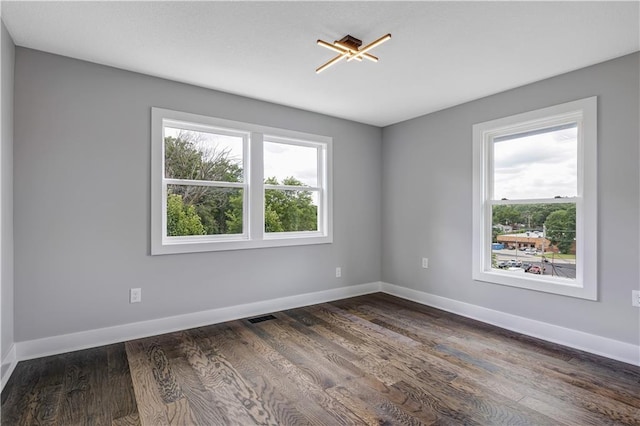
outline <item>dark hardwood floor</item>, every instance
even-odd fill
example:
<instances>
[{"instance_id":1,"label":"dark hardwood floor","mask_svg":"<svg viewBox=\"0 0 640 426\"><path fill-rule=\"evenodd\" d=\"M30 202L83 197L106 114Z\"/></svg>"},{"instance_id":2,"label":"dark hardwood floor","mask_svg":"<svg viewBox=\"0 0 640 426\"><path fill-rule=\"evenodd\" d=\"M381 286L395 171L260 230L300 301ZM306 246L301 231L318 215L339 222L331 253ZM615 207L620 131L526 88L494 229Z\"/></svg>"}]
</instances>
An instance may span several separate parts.
<instances>
[{"instance_id":1,"label":"dark hardwood floor","mask_svg":"<svg viewBox=\"0 0 640 426\"><path fill-rule=\"evenodd\" d=\"M281 425L401 424L474 425L604 425L615 424L640 425L640 368L542 341L383 294L376 294L276 313L275 318L254 324L241 320L19 363L2 394L2 425L247 425L258 424Z\"/></svg>"}]
</instances>

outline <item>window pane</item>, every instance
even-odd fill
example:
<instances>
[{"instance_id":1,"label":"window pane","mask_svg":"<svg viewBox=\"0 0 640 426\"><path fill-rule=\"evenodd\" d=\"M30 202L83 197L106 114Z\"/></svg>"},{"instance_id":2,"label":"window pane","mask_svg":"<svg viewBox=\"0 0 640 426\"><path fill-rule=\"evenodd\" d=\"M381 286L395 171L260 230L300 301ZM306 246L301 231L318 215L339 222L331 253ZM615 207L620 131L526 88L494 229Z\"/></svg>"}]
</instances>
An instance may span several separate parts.
<instances>
[{"instance_id":1,"label":"window pane","mask_svg":"<svg viewBox=\"0 0 640 426\"><path fill-rule=\"evenodd\" d=\"M233 234L243 234L243 189L188 185L168 185L167 204L167 236L208 235Z\"/></svg>"},{"instance_id":2,"label":"window pane","mask_svg":"<svg viewBox=\"0 0 640 426\"><path fill-rule=\"evenodd\" d=\"M501 269L517 274L528 273L576 279L576 205L572 203L552 204L538 204L494 205L492 211L493 224L492 241L492 268Z\"/></svg>"},{"instance_id":3,"label":"window pane","mask_svg":"<svg viewBox=\"0 0 640 426\"><path fill-rule=\"evenodd\" d=\"M264 178L269 179L271 184L298 185L316 187L318 186L318 149L313 146L303 146L264 141ZM278 183L273 183L274 179Z\"/></svg>"},{"instance_id":4,"label":"window pane","mask_svg":"<svg viewBox=\"0 0 640 426\"><path fill-rule=\"evenodd\" d=\"M282 232L305 231L314 231L318 230L318 191L291 190L267 189L265 192L265 232Z\"/></svg>"},{"instance_id":5,"label":"window pane","mask_svg":"<svg viewBox=\"0 0 640 426\"><path fill-rule=\"evenodd\" d=\"M495 138L493 142L493 188L495 200L507 199L511 200L522 199L572 197L577 196L577 125L574 123L505 137Z\"/></svg>"},{"instance_id":6,"label":"window pane","mask_svg":"<svg viewBox=\"0 0 640 426\"><path fill-rule=\"evenodd\" d=\"M164 149L165 153L165 178L234 182L243 182L242 162L243 154L243 137L165 127Z\"/></svg>"}]
</instances>

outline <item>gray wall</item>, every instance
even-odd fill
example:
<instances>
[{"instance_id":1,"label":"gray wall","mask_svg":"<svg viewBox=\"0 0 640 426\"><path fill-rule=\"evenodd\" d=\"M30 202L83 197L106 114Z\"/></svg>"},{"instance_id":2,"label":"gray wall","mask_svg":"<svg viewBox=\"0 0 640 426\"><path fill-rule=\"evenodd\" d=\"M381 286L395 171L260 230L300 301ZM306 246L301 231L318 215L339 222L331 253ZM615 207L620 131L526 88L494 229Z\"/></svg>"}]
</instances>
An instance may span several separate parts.
<instances>
[{"instance_id":1,"label":"gray wall","mask_svg":"<svg viewBox=\"0 0 640 426\"><path fill-rule=\"evenodd\" d=\"M334 118L17 47L15 62L15 339L21 341L305 293L381 280L381 129ZM150 256L150 107L154 106L324 135L334 137L334 244L326 245L176 255ZM130 287L142 287L143 303L130 305L127 300ZM335 266L343 267L343 278L335 279Z\"/></svg>"},{"instance_id":2,"label":"gray wall","mask_svg":"<svg viewBox=\"0 0 640 426\"><path fill-rule=\"evenodd\" d=\"M383 130L383 281L472 304L634 344L640 344L640 310L631 306L631 291L639 286L639 138L639 55L637 53L391 126ZM595 302L480 282L471 280L472 230L472 124L594 95L598 95L598 185L599 205L598 212L599 300ZM430 257L429 269L420 269L420 257Z\"/></svg>"},{"instance_id":3,"label":"gray wall","mask_svg":"<svg viewBox=\"0 0 640 426\"><path fill-rule=\"evenodd\" d=\"M630 305L630 291L638 286L640 178L638 168L638 118L639 54L631 55L382 129L128 72L17 47L15 63L15 229L15 341L21 341L369 282L378 280L634 344L639 344L640 311ZM334 244L301 247L160 256L149 256L150 174L150 106L161 107L325 135L334 136ZM472 193L471 124L594 95L599 96L599 300L595 302L471 281L471 197ZM143 288L143 304L129 305L127 293L130 286ZM420 269L420 257L430 257L430 269ZM334 278L334 266L343 266L343 278ZM6 313L3 305L3 345ZM7 181L3 176L3 198Z\"/></svg>"},{"instance_id":4,"label":"gray wall","mask_svg":"<svg viewBox=\"0 0 640 426\"><path fill-rule=\"evenodd\" d=\"M14 260L13 247L13 105L14 83L14 44L2 21L0 21L0 29L2 33L1 56L1 100L2 104L1 111L0 178L1 204L0 219L0 253L1 313L1 354L3 360L14 341L14 271L13 264ZM2 374L7 366L2 365Z\"/></svg>"}]
</instances>

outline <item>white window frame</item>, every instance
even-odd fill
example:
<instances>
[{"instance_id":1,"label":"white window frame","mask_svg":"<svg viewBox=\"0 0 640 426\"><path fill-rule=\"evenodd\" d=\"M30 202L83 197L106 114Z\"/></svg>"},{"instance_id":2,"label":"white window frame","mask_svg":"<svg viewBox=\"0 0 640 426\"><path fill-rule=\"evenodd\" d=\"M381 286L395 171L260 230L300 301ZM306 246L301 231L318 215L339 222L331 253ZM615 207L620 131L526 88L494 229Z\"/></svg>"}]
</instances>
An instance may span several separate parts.
<instances>
[{"instance_id":1,"label":"white window frame","mask_svg":"<svg viewBox=\"0 0 640 426\"><path fill-rule=\"evenodd\" d=\"M263 184L263 200L265 190L282 190L309 191L318 193L318 206L317 231L274 232L265 233L264 238L269 239L297 238L314 237L322 234L322 230L328 226L327 213L321 206L328 204L328 192L324 189L326 178L325 165L327 161L327 153L326 144L303 140L288 138L272 135L264 134L264 141L274 143L292 145L315 148L317 153L317 182L318 186L313 187Z\"/></svg>"},{"instance_id":2,"label":"white window frame","mask_svg":"<svg viewBox=\"0 0 640 426\"><path fill-rule=\"evenodd\" d=\"M151 111L151 255L247 249L333 243L332 171L332 138L324 136L258 125L153 107ZM243 137L243 183L219 182L203 183L208 186L243 188L243 234L235 234L174 237L167 236L166 215L167 185L174 183L189 183L184 180L164 178L164 130L165 126L183 128L188 130L214 132ZM264 187L263 142L266 138L271 138L275 141L295 141L299 144L317 147L319 151L318 169L319 173L318 187L312 189L320 191L318 210L319 219L317 232L286 232L265 234L264 229ZM196 181L201 186L203 181Z\"/></svg>"},{"instance_id":3,"label":"white window frame","mask_svg":"<svg viewBox=\"0 0 640 426\"><path fill-rule=\"evenodd\" d=\"M473 231L472 276L474 280L591 300L598 299L597 253L597 97L591 97L473 125ZM494 204L492 183L493 157L492 145L494 138L545 128L568 122L576 122L578 126L577 155L577 197L554 199L533 199L501 201L497 204L565 203L569 201L576 204L576 279L570 279L530 274L517 274L491 267L492 208Z\"/></svg>"},{"instance_id":4,"label":"white window frame","mask_svg":"<svg viewBox=\"0 0 640 426\"><path fill-rule=\"evenodd\" d=\"M163 162L162 167L162 212L163 242L172 244L185 243L201 243L210 240L245 240L249 238L248 228L245 226L242 233L236 234L203 235L187 236L166 236L167 222L167 196L168 194L166 189L168 185L189 185L204 186L218 188L234 188L243 190L243 207L248 206L248 192L247 173L243 172L248 169L249 164L248 157L248 151L250 136L249 132L226 128L221 126L205 125L201 123L197 123L165 118L162 125L162 158ZM243 182L210 181L167 178L164 175L164 140L165 136L164 131L165 127L177 128L190 131L211 133L219 135L238 137L242 138L242 148L243 156L242 160L243 174ZM243 208L243 223L248 223L248 208Z\"/></svg>"}]
</instances>

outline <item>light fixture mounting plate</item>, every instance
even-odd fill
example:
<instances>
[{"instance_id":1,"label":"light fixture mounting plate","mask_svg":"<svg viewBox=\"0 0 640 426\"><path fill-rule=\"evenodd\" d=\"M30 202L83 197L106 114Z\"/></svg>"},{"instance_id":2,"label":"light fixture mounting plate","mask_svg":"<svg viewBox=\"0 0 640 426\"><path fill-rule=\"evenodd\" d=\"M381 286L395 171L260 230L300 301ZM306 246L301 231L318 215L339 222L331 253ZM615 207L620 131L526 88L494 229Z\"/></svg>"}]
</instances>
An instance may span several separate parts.
<instances>
[{"instance_id":1,"label":"light fixture mounting plate","mask_svg":"<svg viewBox=\"0 0 640 426\"><path fill-rule=\"evenodd\" d=\"M360 46L362 45L362 41L350 35L347 35L340 40L339 39L339 43L344 45L355 51L359 50Z\"/></svg>"}]
</instances>

